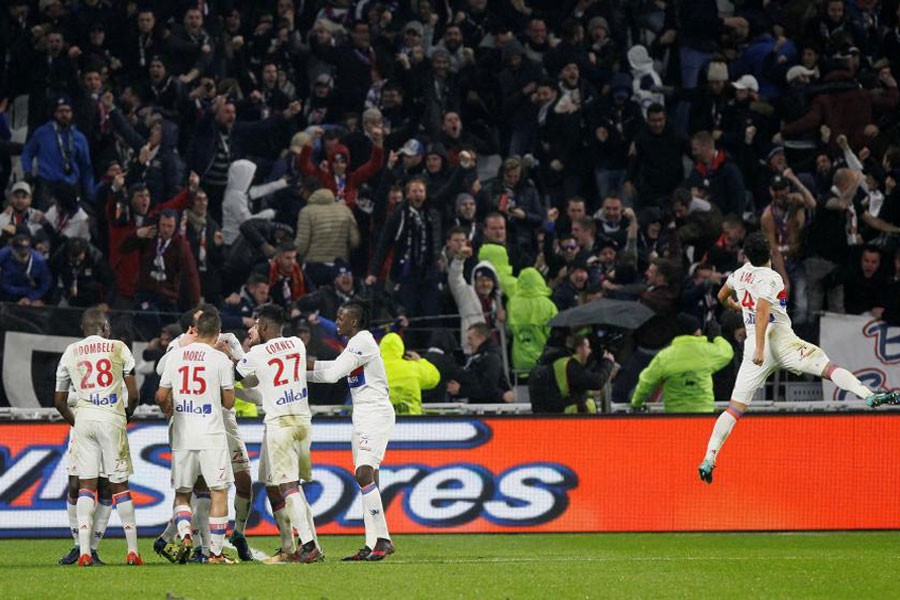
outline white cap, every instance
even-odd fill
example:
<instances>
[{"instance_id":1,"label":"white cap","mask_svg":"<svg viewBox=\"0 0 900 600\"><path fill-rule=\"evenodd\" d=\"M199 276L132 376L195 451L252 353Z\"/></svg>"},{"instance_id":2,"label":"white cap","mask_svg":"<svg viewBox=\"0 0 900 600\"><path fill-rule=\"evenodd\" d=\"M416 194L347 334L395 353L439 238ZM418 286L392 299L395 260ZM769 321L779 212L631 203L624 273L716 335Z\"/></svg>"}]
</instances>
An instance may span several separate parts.
<instances>
[{"instance_id":1,"label":"white cap","mask_svg":"<svg viewBox=\"0 0 900 600\"><path fill-rule=\"evenodd\" d=\"M751 90L755 92L759 92L759 86L757 80L754 76L750 75L744 75L734 82L731 83L733 87L738 90Z\"/></svg>"},{"instance_id":2,"label":"white cap","mask_svg":"<svg viewBox=\"0 0 900 600\"><path fill-rule=\"evenodd\" d=\"M15 193L19 191L24 191L28 196L32 195L32 191L30 186L27 182L23 181L18 181L20 182L15 183L11 189L11 193Z\"/></svg>"},{"instance_id":3,"label":"white cap","mask_svg":"<svg viewBox=\"0 0 900 600\"><path fill-rule=\"evenodd\" d=\"M812 69L809 69L801 65L796 65L788 70L786 74L786 79L787 83L791 83L799 77L804 76L812 77L812 76L816 75L816 71Z\"/></svg>"}]
</instances>

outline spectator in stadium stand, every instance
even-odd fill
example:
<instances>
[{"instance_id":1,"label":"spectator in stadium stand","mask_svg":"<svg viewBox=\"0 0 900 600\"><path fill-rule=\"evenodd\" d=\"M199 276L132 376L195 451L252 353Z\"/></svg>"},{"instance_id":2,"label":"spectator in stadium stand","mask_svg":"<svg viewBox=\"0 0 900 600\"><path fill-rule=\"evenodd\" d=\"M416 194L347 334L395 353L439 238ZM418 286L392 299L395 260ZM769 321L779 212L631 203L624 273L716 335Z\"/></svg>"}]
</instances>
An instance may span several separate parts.
<instances>
[{"instance_id":1,"label":"spectator in stadium stand","mask_svg":"<svg viewBox=\"0 0 900 600\"><path fill-rule=\"evenodd\" d=\"M441 375L435 366L415 352L406 350L403 340L398 334L392 332L385 335L379 344L390 391L390 400L397 415L422 415L424 411L422 405L422 391L435 388L440 383Z\"/></svg>"},{"instance_id":2,"label":"spectator in stadium stand","mask_svg":"<svg viewBox=\"0 0 900 600\"><path fill-rule=\"evenodd\" d=\"M637 296L638 301L654 311L655 315L634 332L636 350L623 366L614 383L612 397L614 402L627 402L642 370L647 366L658 351L670 343L675 334L675 319L680 303L680 286L682 279L679 261L657 258L652 260L645 274L645 287ZM617 283L612 285L613 290L621 290Z\"/></svg>"},{"instance_id":3,"label":"spectator in stadium stand","mask_svg":"<svg viewBox=\"0 0 900 600\"><path fill-rule=\"evenodd\" d=\"M278 246L274 257L267 262L257 267L256 272L264 275L267 279L270 291L271 301L293 313L294 303L309 292L313 291L314 287L304 273L297 261L297 252L293 240L287 239Z\"/></svg>"},{"instance_id":4,"label":"spectator in stadium stand","mask_svg":"<svg viewBox=\"0 0 900 600\"><path fill-rule=\"evenodd\" d=\"M673 126L668 123L665 107L660 104L653 104L646 109L646 124L637 135L629 152L630 161L623 186L623 195L627 198L633 198L632 205L636 210L649 205L664 206L671 194L684 179L682 157L689 152L690 146L686 138L676 132Z\"/></svg>"},{"instance_id":5,"label":"spectator in stadium stand","mask_svg":"<svg viewBox=\"0 0 900 600\"><path fill-rule=\"evenodd\" d=\"M256 268L266 263L276 252L276 248L283 242L294 238L294 228L281 222L259 219L252 219L241 224L240 233L236 241L228 250L224 274L224 286L226 293L238 289L245 282L248 275Z\"/></svg>"},{"instance_id":6,"label":"spectator in stadium stand","mask_svg":"<svg viewBox=\"0 0 900 600\"><path fill-rule=\"evenodd\" d=\"M536 150L537 136L536 107L531 101L531 96L536 90L541 77L541 65L527 57L525 47L517 40L512 40L502 47L502 58L505 68L499 73L499 83L502 95L502 122L509 131L510 140L508 155L513 156L523 156L527 153L532 153Z\"/></svg>"},{"instance_id":7,"label":"spectator in stadium stand","mask_svg":"<svg viewBox=\"0 0 900 600\"><path fill-rule=\"evenodd\" d=\"M887 280L887 284L882 289L880 295L871 311L875 318L883 320L888 324L894 326L900 326L900 247L897 247L894 252L890 271L893 270Z\"/></svg>"},{"instance_id":8,"label":"spectator in stadium stand","mask_svg":"<svg viewBox=\"0 0 900 600\"><path fill-rule=\"evenodd\" d=\"M58 96L54 102L53 120L37 128L25 145L21 156L22 170L29 177L33 176L36 184L35 199L38 208L46 209L51 202L52 186L57 183L64 183L78 187L87 201L93 202L95 184L91 157L87 139L72 123L73 117L73 102L69 96ZM37 158L37 169L35 175L33 168L33 160Z\"/></svg>"},{"instance_id":9,"label":"spectator in stadium stand","mask_svg":"<svg viewBox=\"0 0 900 600\"><path fill-rule=\"evenodd\" d=\"M483 260L477 263L472 271L471 284L467 283L464 277L464 264L472 255L472 247L460 246L455 252L449 265L447 281L455 306L455 311L460 317L461 328L460 333L461 345L465 348L465 339L470 326L477 323L487 323L491 329L502 326L507 321L502 299L503 291L495 268L489 261Z\"/></svg>"},{"instance_id":10,"label":"spectator in stadium stand","mask_svg":"<svg viewBox=\"0 0 900 600\"><path fill-rule=\"evenodd\" d=\"M52 204L45 214L43 222L44 230L47 234L55 251L69 238L81 238L90 241L90 218L82 206L75 187L64 183L58 183L52 186L51 196Z\"/></svg>"},{"instance_id":11,"label":"spectator in stadium stand","mask_svg":"<svg viewBox=\"0 0 900 600\"><path fill-rule=\"evenodd\" d=\"M544 212L538 191L532 180L527 177L522 160L512 156L503 162L498 176L487 188L486 192L489 198L488 210L502 215L506 218L507 246L516 258L515 262L520 268L534 264L537 253L536 238L536 230L543 224Z\"/></svg>"},{"instance_id":12,"label":"spectator in stadium stand","mask_svg":"<svg viewBox=\"0 0 900 600\"><path fill-rule=\"evenodd\" d=\"M598 240L606 238L614 240L619 248L624 248L627 242L628 232L629 227L636 219L633 209L624 207L622 199L616 196L608 196L603 199L600 210L593 216L598 227L594 238Z\"/></svg>"},{"instance_id":13,"label":"spectator in stadium stand","mask_svg":"<svg viewBox=\"0 0 900 600\"><path fill-rule=\"evenodd\" d=\"M13 237L9 245L0 249L0 300L27 306L43 306L45 298L51 287L53 280L51 271L43 256L33 248L31 236L26 233L19 233Z\"/></svg>"},{"instance_id":14,"label":"spectator in stadium stand","mask_svg":"<svg viewBox=\"0 0 900 600\"><path fill-rule=\"evenodd\" d=\"M861 248L858 259L851 262L850 267L843 279L844 295L844 302L846 313L857 315L871 313L872 309L878 304L884 289L889 282L887 261L879 248L871 245L866 245Z\"/></svg>"},{"instance_id":15,"label":"spectator in stadium stand","mask_svg":"<svg viewBox=\"0 0 900 600\"><path fill-rule=\"evenodd\" d=\"M225 262L224 236L220 226L208 215L208 198L204 189L199 189L192 195L190 207L182 213L180 233L186 239L194 257L200 279L201 296L209 303L219 305L222 297L223 287L223 270Z\"/></svg>"},{"instance_id":16,"label":"spectator in stadium stand","mask_svg":"<svg viewBox=\"0 0 900 600\"><path fill-rule=\"evenodd\" d=\"M632 93L630 75L618 72L610 81L611 91L609 97L601 99L588 115L588 130L593 133L590 139L594 167L593 172L599 198L621 194L628 161L628 152L631 144L644 122L639 105L631 99Z\"/></svg>"},{"instance_id":17,"label":"spectator in stadium stand","mask_svg":"<svg viewBox=\"0 0 900 600\"><path fill-rule=\"evenodd\" d=\"M129 42L123 45L121 56L123 67L123 72L129 80L139 80L141 75L150 65L155 57L162 56L165 52L165 45L163 27L157 27L157 20L154 12L150 6L144 6L138 8L134 27L127 37Z\"/></svg>"},{"instance_id":18,"label":"spectator in stadium stand","mask_svg":"<svg viewBox=\"0 0 900 600\"><path fill-rule=\"evenodd\" d=\"M244 146L252 139L276 135L278 128L282 128L300 112L301 106L298 101L292 102L284 112L264 120L246 123L237 121L234 100L221 95L215 97L211 105L198 120L192 143L190 169L199 174L209 198L209 212L214 219L226 225L222 220L222 208L226 187L228 183L229 166L232 162L245 156Z\"/></svg>"},{"instance_id":19,"label":"spectator in stadium stand","mask_svg":"<svg viewBox=\"0 0 900 600\"><path fill-rule=\"evenodd\" d=\"M133 252L139 255L138 276L135 297L134 309L145 314L158 312L175 313L197 305L201 297L200 282L196 264L188 242L178 231L178 211L167 207L160 214L156 227L137 229L121 243L121 251L126 254Z\"/></svg>"},{"instance_id":20,"label":"spectator in stadium stand","mask_svg":"<svg viewBox=\"0 0 900 600\"><path fill-rule=\"evenodd\" d=\"M381 233L370 263L365 283L370 287L376 283L389 252L392 248L392 256L389 279L397 286L395 298L405 309L406 316L410 318L437 315L440 305L440 293L437 286L439 275L438 262L440 258L442 239L439 212L427 204L425 181L421 178L413 178L406 183L405 190L406 199L388 219Z\"/></svg>"},{"instance_id":21,"label":"spectator in stadium stand","mask_svg":"<svg viewBox=\"0 0 900 600\"><path fill-rule=\"evenodd\" d=\"M19 47L12 49L17 55L21 80L19 92L28 94L28 132L35 132L48 117L54 117L60 99L65 98L71 108L70 96L77 92L78 86L77 68L74 59L69 56L70 42L64 28L38 17L42 22L32 27L29 35L20 38ZM26 173L30 173L32 169L22 169ZM75 183L78 179L73 177L70 183ZM35 21L26 18L31 24Z\"/></svg>"},{"instance_id":22,"label":"spectator in stadium stand","mask_svg":"<svg viewBox=\"0 0 900 600\"><path fill-rule=\"evenodd\" d=\"M508 323L512 336L511 348L512 366L517 370L529 370L534 366L541 355L549 335L550 329L547 324L558 312L556 305L549 298L551 292L540 272L529 266L519 273L516 294L508 301Z\"/></svg>"},{"instance_id":23,"label":"spectator in stadium stand","mask_svg":"<svg viewBox=\"0 0 900 600\"><path fill-rule=\"evenodd\" d=\"M263 305L269 302L269 294L270 290L267 277L258 273L252 273L239 291L231 294L225 298L220 313L222 317L223 330L228 330L252 327L255 322L256 311Z\"/></svg>"},{"instance_id":24,"label":"spectator in stadium stand","mask_svg":"<svg viewBox=\"0 0 900 600\"><path fill-rule=\"evenodd\" d=\"M171 33L166 39L167 53L171 58L173 74L178 75L183 83L189 83L201 75L207 72L215 59L216 43L204 27L204 14L199 8L190 7L183 14L182 22L173 24L170 29Z\"/></svg>"},{"instance_id":25,"label":"spectator in stadium stand","mask_svg":"<svg viewBox=\"0 0 900 600\"><path fill-rule=\"evenodd\" d=\"M593 352L589 338L576 334L558 333L554 331L538 361L537 366L531 370L529 377L529 394L534 414L583 413L597 413L596 400L587 396L589 392L602 390L616 370L615 357L605 348L599 361Z\"/></svg>"},{"instance_id":26,"label":"spectator in stadium stand","mask_svg":"<svg viewBox=\"0 0 900 600\"><path fill-rule=\"evenodd\" d=\"M308 40L314 57L335 67L337 83L340 88L344 111L361 112L366 95L372 82L371 69L379 59L379 52L371 43L371 34L368 21L356 21L351 25L348 43L323 43L319 36L310 36Z\"/></svg>"},{"instance_id":27,"label":"spectator in stadium stand","mask_svg":"<svg viewBox=\"0 0 900 600\"><path fill-rule=\"evenodd\" d=\"M312 131L312 136L302 150L298 158L300 168L304 175L317 177L321 186L332 191L340 202L351 208L355 206L359 187L375 176L382 168L384 163L383 140L383 129L373 128L371 132L373 146L369 160L358 169L351 172L349 166L351 157L346 146L338 144L332 153L327 156L323 164L316 166L312 161L313 142L324 135L325 130L316 126Z\"/></svg>"},{"instance_id":28,"label":"spectator in stadium stand","mask_svg":"<svg viewBox=\"0 0 900 600\"><path fill-rule=\"evenodd\" d=\"M252 219L262 219L271 220L276 214L275 209L267 208L254 214L250 209L253 201L288 187L289 183L286 176L271 182L259 185L252 185L257 168L256 164L250 160L240 159L231 163L228 168L228 178L222 206L222 231L225 245L229 246L235 242L240 232L241 224Z\"/></svg>"},{"instance_id":29,"label":"spectator in stadium stand","mask_svg":"<svg viewBox=\"0 0 900 600\"><path fill-rule=\"evenodd\" d=\"M32 207L32 196L31 187L27 182L21 181L14 184L9 195L9 203L0 214L0 247L5 247L16 233L27 233L33 235L42 228L43 212Z\"/></svg>"},{"instance_id":30,"label":"spectator in stadium stand","mask_svg":"<svg viewBox=\"0 0 900 600\"><path fill-rule=\"evenodd\" d=\"M56 301L64 300L68 306L87 308L93 306L100 306L106 308L113 306L116 290L114 276L101 252L84 239L75 237L68 239L65 243L52 257L50 263L51 270L56 278L58 294Z\"/></svg>"},{"instance_id":31,"label":"spectator in stadium stand","mask_svg":"<svg viewBox=\"0 0 900 600\"><path fill-rule=\"evenodd\" d=\"M346 204L338 203L334 194L329 188L320 188L311 195L307 204L299 213L295 243L298 253L298 260L302 263L307 274L317 286L330 284L333 280L333 266L337 257L346 264L350 257L350 252L360 245L360 231L353 214Z\"/></svg>"},{"instance_id":32,"label":"spectator in stadium stand","mask_svg":"<svg viewBox=\"0 0 900 600\"><path fill-rule=\"evenodd\" d=\"M186 187L175 197L152 208L149 190L144 182L134 183L125 191L125 176L120 172L110 184L106 208L106 218L109 230L109 263L117 278L117 294L124 300L117 308L129 307L134 296L138 277L140 258L138 253L123 252L122 243L139 230L141 239L149 239L156 235L155 219L162 211L167 209L184 210L189 204L191 196L199 187L199 179L195 176L191 176Z\"/></svg>"},{"instance_id":33,"label":"spectator in stadium stand","mask_svg":"<svg viewBox=\"0 0 900 600\"><path fill-rule=\"evenodd\" d=\"M565 199L580 194L581 183L579 175L583 150L580 143L582 119L584 115L579 106L572 102L570 96L564 94L559 90L557 82L551 79L540 81L531 101L537 106L538 136L538 151L537 155L540 165L540 177L546 192L551 196L553 206L558 207L562 205Z\"/></svg>"},{"instance_id":34,"label":"spectator in stadium stand","mask_svg":"<svg viewBox=\"0 0 900 600\"><path fill-rule=\"evenodd\" d=\"M348 170L354 172L370 160L374 141L374 134L376 130L380 131L382 136L382 149L384 140L383 117L380 110L376 108L367 108L361 115L362 129L351 132L344 140L344 144L347 148L350 159Z\"/></svg>"},{"instance_id":35,"label":"spectator in stadium stand","mask_svg":"<svg viewBox=\"0 0 900 600\"><path fill-rule=\"evenodd\" d=\"M688 276L682 286L680 304L682 312L698 318L702 327L715 320L719 305L716 294L722 283L727 278L725 274L717 272L713 266L706 263L699 262L691 265Z\"/></svg>"},{"instance_id":36,"label":"spectator in stadium stand","mask_svg":"<svg viewBox=\"0 0 900 600\"><path fill-rule=\"evenodd\" d=\"M714 133L718 130L720 137L722 130L722 119L728 99L727 86L729 80L728 65L721 61L711 61L707 67L706 76L706 84L701 87L681 90L676 96L690 100L688 127L688 132L691 136L699 131L710 131Z\"/></svg>"},{"instance_id":37,"label":"spectator in stadium stand","mask_svg":"<svg viewBox=\"0 0 900 600\"><path fill-rule=\"evenodd\" d=\"M335 257L331 263L330 275L326 283L320 286L313 292L299 299L297 306L304 313L318 312L320 316L331 321L336 321L338 309L345 303L354 298L368 298L370 294L368 289L361 283L356 280L348 262L340 257Z\"/></svg>"},{"instance_id":38,"label":"spectator in stadium stand","mask_svg":"<svg viewBox=\"0 0 900 600\"><path fill-rule=\"evenodd\" d=\"M578 244L579 248L579 252L589 253L593 252L597 243L597 221L588 216L579 217L571 223L571 234Z\"/></svg>"},{"instance_id":39,"label":"spectator in stadium stand","mask_svg":"<svg viewBox=\"0 0 900 600\"><path fill-rule=\"evenodd\" d=\"M692 153L696 161L688 180L691 185L696 185L702 182L708 181L710 203L719 208L724 215L732 214L742 217L747 205L746 191L743 177L736 163L730 158L725 150L716 148L715 141L710 133L702 131L695 134L692 139Z\"/></svg>"},{"instance_id":40,"label":"spectator in stadium stand","mask_svg":"<svg viewBox=\"0 0 900 600\"><path fill-rule=\"evenodd\" d=\"M665 412L678 413L711 412L715 411L712 374L727 365L733 357L734 351L726 339L718 335L709 340L703 335L700 320L688 313L681 313L676 316L677 326L676 335L669 346L660 351L640 374L637 386L631 398L631 409L640 409L644 407L647 399L662 385L662 390Z\"/></svg>"},{"instance_id":41,"label":"spectator in stadium stand","mask_svg":"<svg viewBox=\"0 0 900 600\"><path fill-rule=\"evenodd\" d=\"M672 224L680 244L684 251L687 258L695 261L706 255L708 249L716 240L720 236L722 228L722 216L720 211L705 200L699 199L695 200L691 190L682 187L675 190L670 201Z\"/></svg>"},{"instance_id":42,"label":"spectator in stadium stand","mask_svg":"<svg viewBox=\"0 0 900 600\"><path fill-rule=\"evenodd\" d=\"M551 230L558 241L570 235L573 223L580 218L587 216L586 202L584 198L580 196L574 196L566 200L564 213L554 207L550 208L547 213L548 228L552 224Z\"/></svg>"},{"instance_id":43,"label":"spectator in stadium stand","mask_svg":"<svg viewBox=\"0 0 900 600\"><path fill-rule=\"evenodd\" d=\"M721 232L719 236L701 260L709 263L722 273L730 273L738 269L744 263L741 259L741 250L746 233L746 226L740 216L730 215L721 221Z\"/></svg>"},{"instance_id":44,"label":"spectator in stadium stand","mask_svg":"<svg viewBox=\"0 0 900 600\"><path fill-rule=\"evenodd\" d=\"M562 311L582 304L582 297L585 292L589 276L589 267L587 263L586 256L581 255L566 266L566 279L555 288L552 295L552 300L560 312Z\"/></svg>"},{"instance_id":45,"label":"spectator in stadium stand","mask_svg":"<svg viewBox=\"0 0 900 600\"><path fill-rule=\"evenodd\" d=\"M509 403L515 400L514 392L509 387L506 376L503 372L503 364L498 345L494 341L490 328L485 323L476 323L468 327L466 334L467 345L470 352L467 362L458 374L459 379L447 381L447 391L453 398L465 398L471 403Z\"/></svg>"},{"instance_id":46,"label":"spectator in stadium stand","mask_svg":"<svg viewBox=\"0 0 900 600\"><path fill-rule=\"evenodd\" d=\"M807 256L804 265L806 271L809 301L808 313L813 316L825 309L827 299L827 311L845 313L844 289L839 276L852 246L858 244L857 222L856 215L863 211L858 205L857 191L863 178L862 174L845 168L841 168L834 172L832 188L818 199L814 217L808 229L806 244Z\"/></svg>"}]
</instances>

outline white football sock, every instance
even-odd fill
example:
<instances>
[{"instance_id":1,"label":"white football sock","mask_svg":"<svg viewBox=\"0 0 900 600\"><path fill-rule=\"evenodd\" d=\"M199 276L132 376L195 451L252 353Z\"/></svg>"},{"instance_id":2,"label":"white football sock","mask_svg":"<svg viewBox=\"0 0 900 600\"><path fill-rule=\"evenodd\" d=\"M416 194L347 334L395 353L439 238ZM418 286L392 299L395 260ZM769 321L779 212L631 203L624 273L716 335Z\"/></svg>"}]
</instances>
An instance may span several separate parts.
<instances>
[{"instance_id":1,"label":"white football sock","mask_svg":"<svg viewBox=\"0 0 900 600\"><path fill-rule=\"evenodd\" d=\"M222 554L225 536L227 529L229 520L227 516L221 517L211 517L209 518L210 534L210 551L212 555L219 556Z\"/></svg>"},{"instance_id":2,"label":"white football sock","mask_svg":"<svg viewBox=\"0 0 900 600\"><path fill-rule=\"evenodd\" d=\"M844 368L838 367L832 371L830 377L832 382L841 389L853 393L863 400L874 393L863 385L853 373Z\"/></svg>"},{"instance_id":3,"label":"white football sock","mask_svg":"<svg viewBox=\"0 0 900 600\"><path fill-rule=\"evenodd\" d=\"M67 497L67 513L69 521L70 529L71 534L76 545L79 545L79 531L77 511L77 495L75 499Z\"/></svg>"},{"instance_id":4,"label":"white football sock","mask_svg":"<svg viewBox=\"0 0 900 600\"><path fill-rule=\"evenodd\" d=\"M76 507L78 523L80 555L90 555L90 545L92 533L92 528L93 514L95 506L95 497L93 491L86 489L80 489Z\"/></svg>"},{"instance_id":5,"label":"white football sock","mask_svg":"<svg viewBox=\"0 0 900 600\"><path fill-rule=\"evenodd\" d=\"M192 499L192 508L193 514L191 522L195 540L198 535L201 543L201 550L205 555L209 555L210 543L210 531L209 518L211 503L210 493L206 492L194 492Z\"/></svg>"},{"instance_id":6,"label":"white football sock","mask_svg":"<svg viewBox=\"0 0 900 600\"><path fill-rule=\"evenodd\" d=\"M235 516L234 532L239 533L243 533L250 514L251 508L252 498L246 498L236 492L234 500Z\"/></svg>"},{"instance_id":7,"label":"white football sock","mask_svg":"<svg viewBox=\"0 0 900 600\"><path fill-rule=\"evenodd\" d=\"M728 437L737 420L742 415L736 410L729 406L717 419L708 444L705 460L715 464L719 452L722 446Z\"/></svg>"},{"instance_id":8,"label":"white football sock","mask_svg":"<svg viewBox=\"0 0 900 600\"><path fill-rule=\"evenodd\" d=\"M314 529L310 525L311 520L309 516L311 512L303 490L298 488L293 488L284 494L286 509L289 513L291 522L297 529L300 539L301 546L315 539Z\"/></svg>"},{"instance_id":9,"label":"white football sock","mask_svg":"<svg viewBox=\"0 0 900 600\"><path fill-rule=\"evenodd\" d=\"M171 517L168 522L166 527L160 535L159 537L168 543L171 543L175 538L177 534L177 527L174 522L174 521Z\"/></svg>"},{"instance_id":10,"label":"white football sock","mask_svg":"<svg viewBox=\"0 0 900 600\"><path fill-rule=\"evenodd\" d=\"M135 512L134 506L129 490L112 495L122 525L126 540L129 553L139 553L137 543L137 534Z\"/></svg>"},{"instance_id":11,"label":"white football sock","mask_svg":"<svg viewBox=\"0 0 900 600\"><path fill-rule=\"evenodd\" d=\"M178 536L182 539L191 536L191 523L192 513L190 505L176 505L174 508L174 520L177 530Z\"/></svg>"},{"instance_id":12,"label":"white football sock","mask_svg":"<svg viewBox=\"0 0 900 600\"><path fill-rule=\"evenodd\" d=\"M273 513L279 533L282 551L287 554L293 554L297 549L295 544L291 521L287 510L283 505L278 510L273 509Z\"/></svg>"},{"instance_id":13,"label":"white football sock","mask_svg":"<svg viewBox=\"0 0 900 600\"><path fill-rule=\"evenodd\" d=\"M371 516L371 524L366 523L366 545L373 550L378 539L383 539L390 540L383 508L381 495L376 483L372 482L371 484L361 488L361 492L364 512Z\"/></svg>"},{"instance_id":14,"label":"white football sock","mask_svg":"<svg viewBox=\"0 0 900 600\"><path fill-rule=\"evenodd\" d=\"M95 508L93 523L93 533L91 543L91 549L96 550L106 531L112 510L112 501L100 498L99 503Z\"/></svg>"}]
</instances>

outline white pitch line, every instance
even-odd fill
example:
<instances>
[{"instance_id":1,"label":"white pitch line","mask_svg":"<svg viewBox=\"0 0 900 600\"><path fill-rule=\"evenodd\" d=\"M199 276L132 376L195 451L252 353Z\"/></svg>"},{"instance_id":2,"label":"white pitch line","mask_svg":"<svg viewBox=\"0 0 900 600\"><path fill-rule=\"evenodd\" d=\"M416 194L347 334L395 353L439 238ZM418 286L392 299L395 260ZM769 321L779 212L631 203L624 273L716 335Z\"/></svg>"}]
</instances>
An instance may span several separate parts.
<instances>
[{"instance_id":1,"label":"white pitch line","mask_svg":"<svg viewBox=\"0 0 900 600\"><path fill-rule=\"evenodd\" d=\"M384 561L385 564L443 564L516 563L542 563L551 562L562 563L571 562L575 563L582 562L681 562L704 561L775 561L782 560L799 561L810 560L821 561L825 560L838 561L844 561L848 558L844 556L823 557L819 556L763 556L753 557L743 556L739 557L735 556L725 557L718 556L700 557L674 557L670 556L656 557L648 557L507 557L428 559L397 559L389 558ZM900 556L882 557L883 558L899 560Z\"/></svg>"}]
</instances>

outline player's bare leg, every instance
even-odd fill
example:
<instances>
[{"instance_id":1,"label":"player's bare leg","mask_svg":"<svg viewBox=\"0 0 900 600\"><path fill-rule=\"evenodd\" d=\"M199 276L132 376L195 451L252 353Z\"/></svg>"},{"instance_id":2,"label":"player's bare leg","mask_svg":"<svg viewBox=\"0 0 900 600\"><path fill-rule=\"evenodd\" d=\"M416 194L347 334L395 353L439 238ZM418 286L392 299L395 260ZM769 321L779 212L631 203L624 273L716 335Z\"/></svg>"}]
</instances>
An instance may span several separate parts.
<instances>
[{"instance_id":1,"label":"player's bare leg","mask_svg":"<svg viewBox=\"0 0 900 600\"><path fill-rule=\"evenodd\" d=\"M235 564L232 560L223 555L223 547L228 525L228 513L227 504L228 500L227 487L223 488L210 490L211 502L209 523L210 525L210 551L209 564Z\"/></svg>"},{"instance_id":2,"label":"player's bare leg","mask_svg":"<svg viewBox=\"0 0 900 600\"><path fill-rule=\"evenodd\" d=\"M73 546L69 552L58 560L59 565L68 565L75 564L78 560L80 555L79 540L79 532L78 519L76 507L78 499L79 487L79 478L76 476L69 476L68 479L66 500L67 506L67 512L70 530L73 538Z\"/></svg>"},{"instance_id":3,"label":"player's bare leg","mask_svg":"<svg viewBox=\"0 0 900 600\"><path fill-rule=\"evenodd\" d=\"M372 549L364 559L368 561L378 561L395 552L387 527L382 500L376 479L377 471L371 465L361 465L356 472L356 479L361 491L364 514L371 518L365 522L366 528L366 547Z\"/></svg>"},{"instance_id":4,"label":"player's bare leg","mask_svg":"<svg viewBox=\"0 0 900 600\"><path fill-rule=\"evenodd\" d=\"M737 401L732 400L724 412L718 417L709 440L705 458L698 468L699 478L709 484L712 484L713 473L718 455L723 445L740 417L746 412L748 405Z\"/></svg>"},{"instance_id":5,"label":"player's bare leg","mask_svg":"<svg viewBox=\"0 0 900 600\"><path fill-rule=\"evenodd\" d=\"M250 515L252 500L252 482L249 471L236 471L234 475L235 493L234 503L235 513L235 523L233 532L230 540L237 550L239 556L242 561L254 560L243 532Z\"/></svg>"},{"instance_id":6,"label":"player's bare leg","mask_svg":"<svg viewBox=\"0 0 900 600\"><path fill-rule=\"evenodd\" d=\"M297 556L297 547L295 541L290 515L286 507L285 501L281 493L279 486L266 486L266 493L269 500L279 533L281 545L279 549L274 556L264 560L265 564L274 564L284 562L294 562Z\"/></svg>"}]
</instances>

